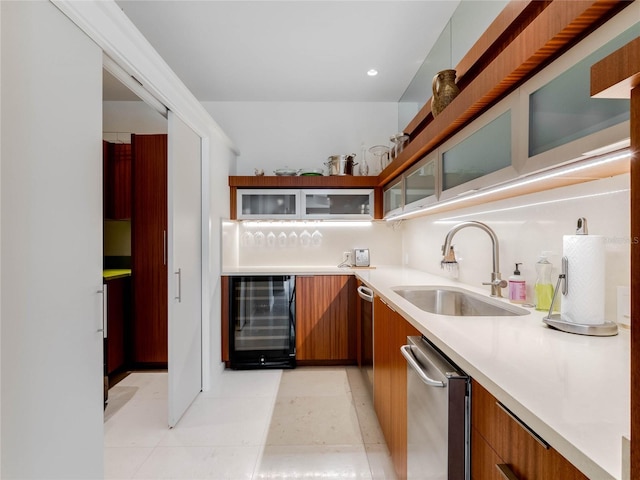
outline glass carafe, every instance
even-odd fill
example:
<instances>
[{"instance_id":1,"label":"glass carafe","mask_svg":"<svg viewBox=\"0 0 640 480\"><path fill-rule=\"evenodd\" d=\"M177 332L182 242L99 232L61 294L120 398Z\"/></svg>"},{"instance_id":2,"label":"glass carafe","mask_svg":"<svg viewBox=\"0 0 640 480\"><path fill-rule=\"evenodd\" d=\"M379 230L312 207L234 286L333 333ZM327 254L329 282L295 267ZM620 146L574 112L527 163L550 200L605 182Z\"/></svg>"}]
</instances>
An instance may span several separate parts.
<instances>
[{"instance_id":1,"label":"glass carafe","mask_svg":"<svg viewBox=\"0 0 640 480\"><path fill-rule=\"evenodd\" d=\"M374 163L373 174L377 174L381 172L388 165L389 161L389 147L382 145L377 145L369 148L369 152L373 154L375 159Z\"/></svg>"}]
</instances>

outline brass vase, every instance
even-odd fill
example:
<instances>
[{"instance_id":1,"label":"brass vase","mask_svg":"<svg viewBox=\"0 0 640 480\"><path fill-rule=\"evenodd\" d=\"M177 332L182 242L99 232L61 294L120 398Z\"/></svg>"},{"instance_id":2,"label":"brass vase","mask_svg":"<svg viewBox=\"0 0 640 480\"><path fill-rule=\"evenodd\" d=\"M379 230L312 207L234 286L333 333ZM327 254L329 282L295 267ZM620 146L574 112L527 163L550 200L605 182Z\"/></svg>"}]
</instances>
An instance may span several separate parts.
<instances>
[{"instance_id":1,"label":"brass vase","mask_svg":"<svg viewBox=\"0 0 640 480\"><path fill-rule=\"evenodd\" d=\"M433 96L431 106L432 113L434 118L461 92L455 83L456 77L456 71L452 69L448 69L438 72L434 77L432 83Z\"/></svg>"}]
</instances>

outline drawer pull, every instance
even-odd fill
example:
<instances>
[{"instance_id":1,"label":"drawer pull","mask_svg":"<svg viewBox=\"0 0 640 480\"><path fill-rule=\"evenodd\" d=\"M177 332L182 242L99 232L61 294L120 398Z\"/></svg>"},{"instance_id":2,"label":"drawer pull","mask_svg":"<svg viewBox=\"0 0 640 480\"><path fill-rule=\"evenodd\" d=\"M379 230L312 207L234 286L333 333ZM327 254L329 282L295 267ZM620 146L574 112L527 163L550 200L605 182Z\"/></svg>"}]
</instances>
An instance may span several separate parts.
<instances>
[{"instance_id":1,"label":"drawer pull","mask_svg":"<svg viewBox=\"0 0 640 480\"><path fill-rule=\"evenodd\" d=\"M501 475L505 480L518 480L518 478L507 464L496 464L496 467Z\"/></svg>"},{"instance_id":2,"label":"drawer pull","mask_svg":"<svg viewBox=\"0 0 640 480\"><path fill-rule=\"evenodd\" d=\"M550 449L550 445L548 443L526 424L521 420L505 406L500 402L496 400L496 405L512 419L522 427L526 431L542 446L546 449Z\"/></svg>"}]
</instances>

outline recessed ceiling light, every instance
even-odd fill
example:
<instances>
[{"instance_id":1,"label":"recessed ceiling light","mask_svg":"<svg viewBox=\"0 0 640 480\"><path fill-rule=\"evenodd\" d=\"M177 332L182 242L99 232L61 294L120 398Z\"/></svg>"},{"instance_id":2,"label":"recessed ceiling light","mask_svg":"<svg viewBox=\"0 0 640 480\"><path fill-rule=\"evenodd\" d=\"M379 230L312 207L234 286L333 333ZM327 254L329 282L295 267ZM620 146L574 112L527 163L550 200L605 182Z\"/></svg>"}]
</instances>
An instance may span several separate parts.
<instances>
[{"instance_id":1,"label":"recessed ceiling light","mask_svg":"<svg viewBox=\"0 0 640 480\"><path fill-rule=\"evenodd\" d=\"M378 75L378 71L375 69L371 69L367 71L367 75L372 77Z\"/></svg>"}]
</instances>

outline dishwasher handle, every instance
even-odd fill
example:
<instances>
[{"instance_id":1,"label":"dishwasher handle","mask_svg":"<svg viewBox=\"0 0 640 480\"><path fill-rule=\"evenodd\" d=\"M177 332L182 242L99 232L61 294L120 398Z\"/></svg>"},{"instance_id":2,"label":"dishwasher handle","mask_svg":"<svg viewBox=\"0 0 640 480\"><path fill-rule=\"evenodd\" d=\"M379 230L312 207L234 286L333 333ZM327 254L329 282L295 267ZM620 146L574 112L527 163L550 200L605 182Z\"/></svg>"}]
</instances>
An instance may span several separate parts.
<instances>
[{"instance_id":1,"label":"dishwasher handle","mask_svg":"<svg viewBox=\"0 0 640 480\"><path fill-rule=\"evenodd\" d=\"M400 349L402 354L405 358L409 366L411 366L416 372L420 378L426 385L434 387L445 387L445 383L441 381L435 380L427 376L423 369L420 365L415 358L411 349L411 345L404 345L400 347Z\"/></svg>"},{"instance_id":2,"label":"dishwasher handle","mask_svg":"<svg viewBox=\"0 0 640 480\"><path fill-rule=\"evenodd\" d=\"M373 302L374 296L373 290L369 288L362 285L357 288L358 295L364 300L365 300L369 302Z\"/></svg>"}]
</instances>

